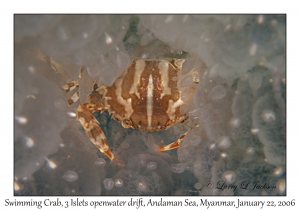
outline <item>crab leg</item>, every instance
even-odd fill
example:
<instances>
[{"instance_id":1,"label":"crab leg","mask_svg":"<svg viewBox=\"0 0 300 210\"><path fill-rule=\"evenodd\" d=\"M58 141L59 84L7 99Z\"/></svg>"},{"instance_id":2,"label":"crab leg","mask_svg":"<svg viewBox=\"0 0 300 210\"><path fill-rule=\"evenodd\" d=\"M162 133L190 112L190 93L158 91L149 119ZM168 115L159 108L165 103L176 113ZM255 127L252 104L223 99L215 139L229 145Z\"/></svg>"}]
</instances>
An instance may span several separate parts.
<instances>
[{"instance_id":1,"label":"crab leg","mask_svg":"<svg viewBox=\"0 0 300 210\"><path fill-rule=\"evenodd\" d=\"M163 146L159 148L158 147L158 151L160 151L160 152L174 149L179 148L182 140L183 140L188 133L190 131L195 128L199 127L199 124L195 125L197 126L193 126L195 127L191 129L186 132L175 141L167 145Z\"/></svg>"},{"instance_id":2,"label":"crab leg","mask_svg":"<svg viewBox=\"0 0 300 210\"><path fill-rule=\"evenodd\" d=\"M110 148L106 139L106 137L102 130L100 126L100 124L97 120L91 113L88 107L85 105L80 104L78 108L77 109L77 117L82 126L85 130L93 144L104 154L111 160L115 159L113 154L110 150Z\"/></svg>"}]
</instances>

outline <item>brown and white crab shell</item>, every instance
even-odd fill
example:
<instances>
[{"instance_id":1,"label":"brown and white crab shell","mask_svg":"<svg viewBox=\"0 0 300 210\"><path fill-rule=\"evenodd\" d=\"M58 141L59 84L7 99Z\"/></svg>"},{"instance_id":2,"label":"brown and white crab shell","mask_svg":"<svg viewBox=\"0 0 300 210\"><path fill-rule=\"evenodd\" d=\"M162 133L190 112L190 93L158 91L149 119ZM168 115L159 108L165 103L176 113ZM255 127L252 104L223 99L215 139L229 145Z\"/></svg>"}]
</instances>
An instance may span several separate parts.
<instances>
[{"instance_id":1,"label":"brown and white crab shell","mask_svg":"<svg viewBox=\"0 0 300 210\"><path fill-rule=\"evenodd\" d=\"M111 87L102 86L99 91L104 91L103 98L104 109L107 109L111 113L113 118L122 123L123 127L128 128L134 128L147 131L152 131L166 129L178 122L182 122L187 118L185 113L180 110L181 106L185 104L190 100L194 90L193 86L189 86L188 91L185 87L185 93L184 97L178 87L178 79L180 76L179 72L185 59L174 59L146 60L136 59L127 69L115 82Z\"/></svg>"}]
</instances>

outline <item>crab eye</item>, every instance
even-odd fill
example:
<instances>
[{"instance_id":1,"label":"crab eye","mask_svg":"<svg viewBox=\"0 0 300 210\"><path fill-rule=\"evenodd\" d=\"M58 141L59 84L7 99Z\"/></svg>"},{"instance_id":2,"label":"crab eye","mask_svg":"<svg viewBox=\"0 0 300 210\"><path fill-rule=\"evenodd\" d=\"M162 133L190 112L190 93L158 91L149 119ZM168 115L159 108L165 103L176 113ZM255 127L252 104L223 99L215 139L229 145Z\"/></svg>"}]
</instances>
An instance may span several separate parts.
<instances>
[{"instance_id":1,"label":"crab eye","mask_svg":"<svg viewBox=\"0 0 300 210\"><path fill-rule=\"evenodd\" d=\"M130 119L126 119L122 120L122 125L125 129L126 128L132 127L132 123Z\"/></svg>"}]
</instances>

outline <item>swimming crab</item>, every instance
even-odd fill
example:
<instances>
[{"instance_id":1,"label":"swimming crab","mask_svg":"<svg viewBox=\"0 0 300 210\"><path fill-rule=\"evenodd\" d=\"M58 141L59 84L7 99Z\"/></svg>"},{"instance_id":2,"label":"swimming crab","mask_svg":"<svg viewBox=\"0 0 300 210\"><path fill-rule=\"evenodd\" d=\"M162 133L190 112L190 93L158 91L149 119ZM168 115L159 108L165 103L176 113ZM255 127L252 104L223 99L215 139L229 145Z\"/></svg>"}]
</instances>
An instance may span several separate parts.
<instances>
[{"instance_id":1,"label":"swimming crab","mask_svg":"<svg viewBox=\"0 0 300 210\"><path fill-rule=\"evenodd\" d=\"M93 90L85 103L79 105L76 112L78 120L94 145L112 161L114 156L109 147L106 137L101 128L98 120L93 116L92 112L108 110L112 118L120 122L124 128L133 128L150 132L165 129L167 129L177 123L181 123L187 120L187 113L182 113L181 106L185 104L191 97L191 91L194 92L195 87L190 88L189 93L184 95L178 88L178 72L180 71L185 60L183 59L165 59L153 60L135 59L122 75L116 80L112 86L99 86L95 83ZM174 149L179 147L181 142L189 131L187 131L177 140L170 144L161 147L157 150L164 151ZM71 91L79 86L78 82L81 77L81 73L77 79L61 87L67 92ZM69 105L79 100L78 91L68 101Z\"/></svg>"}]
</instances>

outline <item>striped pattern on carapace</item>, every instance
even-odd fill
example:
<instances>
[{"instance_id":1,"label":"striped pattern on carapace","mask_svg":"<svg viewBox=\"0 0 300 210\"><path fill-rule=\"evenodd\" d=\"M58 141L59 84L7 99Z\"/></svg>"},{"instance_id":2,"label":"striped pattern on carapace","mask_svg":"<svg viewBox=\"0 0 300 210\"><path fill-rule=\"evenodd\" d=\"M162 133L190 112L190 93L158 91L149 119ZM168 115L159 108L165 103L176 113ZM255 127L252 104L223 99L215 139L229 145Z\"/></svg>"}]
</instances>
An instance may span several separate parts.
<instances>
[{"instance_id":1,"label":"striped pattern on carapace","mask_svg":"<svg viewBox=\"0 0 300 210\"><path fill-rule=\"evenodd\" d=\"M180 108L183 103L177 83L178 78L178 74L184 61L183 59L142 60L138 59L133 62L121 76L117 79L113 85L109 87L103 86L99 88L97 83L94 84L94 91L88 97L86 102L78 106L76 114L79 121L92 142L98 149L110 159L114 160L114 155L111 151L106 138L100 126L99 121L95 118L91 112L108 110L114 119L120 121L125 128L134 128L147 131L152 131L166 129L178 122L184 122L187 118L186 114L181 114ZM174 149L179 147L181 142L188 132L185 132L179 139L172 143L159 148L158 151L164 151ZM79 79L80 81L82 70L77 81L70 82L62 87L67 93L77 87ZM68 101L69 105L79 100L78 91Z\"/></svg>"},{"instance_id":2,"label":"striped pattern on carapace","mask_svg":"<svg viewBox=\"0 0 300 210\"><path fill-rule=\"evenodd\" d=\"M177 75L184 60L180 59L174 60L135 60L127 69L115 82L111 87L105 87L104 99L105 101L105 106L116 120L121 121L124 127L130 127L142 130L150 131L166 129L176 123L177 120L181 120L185 117L180 115L180 107L183 103L181 99L181 94L177 87Z\"/></svg>"}]
</instances>

